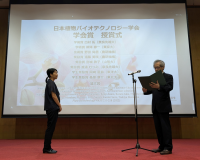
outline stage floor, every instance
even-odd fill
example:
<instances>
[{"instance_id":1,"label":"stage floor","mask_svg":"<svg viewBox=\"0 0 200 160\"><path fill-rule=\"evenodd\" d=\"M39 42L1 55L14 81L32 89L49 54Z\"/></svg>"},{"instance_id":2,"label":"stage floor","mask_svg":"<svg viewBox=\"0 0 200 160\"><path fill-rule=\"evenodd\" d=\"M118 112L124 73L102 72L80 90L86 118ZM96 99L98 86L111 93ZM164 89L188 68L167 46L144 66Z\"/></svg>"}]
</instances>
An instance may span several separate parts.
<instances>
[{"instance_id":1,"label":"stage floor","mask_svg":"<svg viewBox=\"0 0 200 160\"><path fill-rule=\"evenodd\" d=\"M121 152L121 150L135 147L136 143L136 139L52 139L52 148L58 151L56 154L42 154L43 144L43 140L39 139L26 139L24 140L0 140L0 160L33 160L37 159L42 160L75 160L127 160L131 159L146 160L181 160L200 160L200 139L173 139L173 144L174 148L171 155L160 155L159 153L155 153L139 149L139 153L137 158L135 155L137 150L132 150L124 152ZM158 147L158 143L156 139L140 139L139 142L142 148L153 149Z\"/></svg>"}]
</instances>

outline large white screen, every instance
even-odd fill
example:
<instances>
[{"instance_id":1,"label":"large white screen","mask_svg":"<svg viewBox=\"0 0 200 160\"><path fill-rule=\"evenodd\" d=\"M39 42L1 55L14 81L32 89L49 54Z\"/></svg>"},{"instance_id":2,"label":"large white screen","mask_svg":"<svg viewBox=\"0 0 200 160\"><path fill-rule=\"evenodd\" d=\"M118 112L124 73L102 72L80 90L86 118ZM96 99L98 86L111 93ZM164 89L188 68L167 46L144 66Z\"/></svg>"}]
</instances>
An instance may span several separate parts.
<instances>
[{"instance_id":1,"label":"large white screen","mask_svg":"<svg viewBox=\"0 0 200 160\"><path fill-rule=\"evenodd\" d=\"M5 91L4 102L4 115L44 114L44 97L46 70L52 67L58 70L59 76L56 82L61 95L61 103L63 110L60 114L134 114L133 99L133 90L132 77L127 74L139 70L143 71L136 75L137 82L137 90L138 114L151 114L151 95L146 96L142 94L141 86L138 80L137 76L147 76L154 73L153 64L154 60L161 59L166 63L165 72L173 75L174 81L174 88L170 93L173 109L173 114L195 114L194 100L189 48L185 8L185 4L115 4L71 5L11 5L9 34Z\"/></svg>"}]
</instances>

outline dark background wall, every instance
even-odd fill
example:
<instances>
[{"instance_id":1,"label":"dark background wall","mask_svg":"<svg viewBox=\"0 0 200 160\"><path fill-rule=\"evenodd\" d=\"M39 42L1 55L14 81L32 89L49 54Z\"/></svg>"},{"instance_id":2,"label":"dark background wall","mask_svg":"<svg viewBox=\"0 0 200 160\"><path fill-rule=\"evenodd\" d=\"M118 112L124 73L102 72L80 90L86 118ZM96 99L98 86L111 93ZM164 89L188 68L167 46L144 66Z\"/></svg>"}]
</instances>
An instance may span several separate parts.
<instances>
[{"instance_id":1,"label":"dark background wall","mask_svg":"<svg viewBox=\"0 0 200 160\"><path fill-rule=\"evenodd\" d=\"M136 126L134 118L59 118L57 124L53 139L54 138L120 138L136 138L136 134L135 130ZM43 138L46 127L47 119L45 118L0 118L0 139L15 139L32 138L30 139L39 138ZM200 71L199 73L200 65L200 7L193 7L187 8L188 14L189 28L191 47L192 62L194 77L194 81L196 100L197 115L200 115ZM200 138L200 118L171 118L172 132L173 138ZM8 15L9 9L0 9L0 104L2 104L3 97L4 79L5 68L6 52L7 35L8 23ZM139 138L156 138L156 135L152 118L139 118ZM2 105L0 108L0 116L2 109Z\"/></svg>"}]
</instances>

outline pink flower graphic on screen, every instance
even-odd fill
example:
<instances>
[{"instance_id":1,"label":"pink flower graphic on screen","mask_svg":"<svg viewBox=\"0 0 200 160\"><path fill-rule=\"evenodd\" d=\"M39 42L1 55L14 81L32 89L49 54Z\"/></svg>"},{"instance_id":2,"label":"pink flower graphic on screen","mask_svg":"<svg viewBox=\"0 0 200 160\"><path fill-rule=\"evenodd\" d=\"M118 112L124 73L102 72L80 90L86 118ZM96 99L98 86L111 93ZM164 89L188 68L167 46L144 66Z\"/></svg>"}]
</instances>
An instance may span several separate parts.
<instances>
[{"instance_id":1,"label":"pink flower graphic on screen","mask_svg":"<svg viewBox=\"0 0 200 160\"><path fill-rule=\"evenodd\" d=\"M65 87L64 83L62 83L65 78L71 71L70 66L74 63L74 59L73 55L74 49L73 40L67 32L61 34L59 33L50 33L46 31L37 31L32 38L30 43L20 52L20 65L23 64L23 67L19 67L19 73L21 73L25 70L26 72L23 74L19 74L18 89L18 104L26 105L41 104L41 101L45 101L41 95L44 95L44 90L37 89L35 86L45 86L45 78L47 77L46 70L49 68L56 68L60 72L65 74L59 74L58 80L56 80L58 87ZM23 77L28 75L28 78ZM31 99L28 101L27 103L27 99ZM32 99L34 99L34 104L32 100Z\"/></svg>"}]
</instances>

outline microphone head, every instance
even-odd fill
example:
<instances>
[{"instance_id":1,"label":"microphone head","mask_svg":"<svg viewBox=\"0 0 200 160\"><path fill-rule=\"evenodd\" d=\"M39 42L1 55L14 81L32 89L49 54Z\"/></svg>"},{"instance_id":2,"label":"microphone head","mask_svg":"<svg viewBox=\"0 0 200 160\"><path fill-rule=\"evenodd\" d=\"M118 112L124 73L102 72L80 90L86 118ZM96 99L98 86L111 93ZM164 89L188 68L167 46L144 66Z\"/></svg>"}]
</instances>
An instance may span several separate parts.
<instances>
[{"instance_id":1,"label":"microphone head","mask_svg":"<svg viewBox=\"0 0 200 160\"><path fill-rule=\"evenodd\" d=\"M140 73L141 71L142 70L138 70L137 73Z\"/></svg>"}]
</instances>

